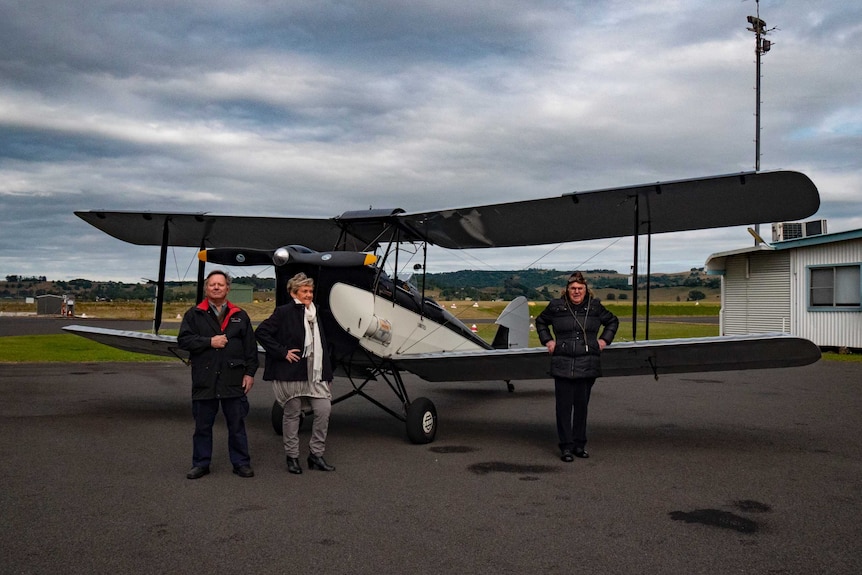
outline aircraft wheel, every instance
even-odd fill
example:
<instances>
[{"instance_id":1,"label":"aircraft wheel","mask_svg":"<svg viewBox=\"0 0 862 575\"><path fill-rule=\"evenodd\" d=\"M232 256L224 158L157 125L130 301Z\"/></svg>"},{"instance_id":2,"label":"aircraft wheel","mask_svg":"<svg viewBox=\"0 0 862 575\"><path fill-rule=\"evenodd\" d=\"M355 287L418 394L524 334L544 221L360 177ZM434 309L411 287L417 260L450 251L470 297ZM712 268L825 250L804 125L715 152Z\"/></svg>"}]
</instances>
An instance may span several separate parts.
<instances>
[{"instance_id":1,"label":"aircraft wheel","mask_svg":"<svg viewBox=\"0 0 862 575\"><path fill-rule=\"evenodd\" d=\"M274 401L271 412L271 420L272 426L274 430L277 435L283 435L283 415L284 411L281 405L276 401Z\"/></svg>"},{"instance_id":2,"label":"aircraft wheel","mask_svg":"<svg viewBox=\"0 0 862 575\"><path fill-rule=\"evenodd\" d=\"M437 415L435 406L428 398L420 397L411 402L407 409L406 420L407 433L411 442L418 444L423 444L432 442L435 437L437 429Z\"/></svg>"}]
</instances>

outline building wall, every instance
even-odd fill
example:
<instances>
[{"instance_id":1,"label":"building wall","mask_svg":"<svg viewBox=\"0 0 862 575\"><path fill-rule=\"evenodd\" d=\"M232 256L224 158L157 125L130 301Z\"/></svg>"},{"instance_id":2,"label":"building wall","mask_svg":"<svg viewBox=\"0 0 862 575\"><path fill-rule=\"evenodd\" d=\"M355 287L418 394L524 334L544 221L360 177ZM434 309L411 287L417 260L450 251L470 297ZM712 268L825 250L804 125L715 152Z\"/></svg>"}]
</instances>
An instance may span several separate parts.
<instances>
[{"instance_id":1,"label":"building wall","mask_svg":"<svg viewBox=\"0 0 862 575\"><path fill-rule=\"evenodd\" d=\"M862 311L826 311L822 310L810 311L808 304L808 267L818 265L857 264L862 262L862 239L853 240L793 249L792 265L794 277L794 284L797 290L793 297L794 313L799 319L794 329L795 334L810 340L822 347L839 347L862 348Z\"/></svg>"},{"instance_id":2,"label":"building wall","mask_svg":"<svg viewBox=\"0 0 862 575\"><path fill-rule=\"evenodd\" d=\"M721 334L730 335L773 332L791 332L791 297L790 254L786 252L753 252L728 258L722 282L722 301Z\"/></svg>"},{"instance_id":3,"label":"building wall","mask_svg":"<svg viewBox=\"0 0 862 575\"><path fill-rule=\"evenodd\" d=\"M809 286L808 271L811 266L854 264L862 263L862 239L856 239L771 251L753 252L731 255L726 258L722 286L721 334L728 335L773 332L785 332L808 339L822 347L837 347L862 348L862 310L810 310L808 292Z\"/></svg>"},{"instance_id":4,"label":"building wall","mask_svg":"<svg viewBox=\"0 0 862 575\"><path fill-rule=\"evenodd\" d=\"M230 301L236 304L253 302L253 286L241 284L232 284L229 296Z\"/></svg>"},{"instance_id":5,"label":"building wall","mask_svg":"<svg viewBox=\"0 0 862 575\"><path fill-rule=\"evenodd\" d=\"M37 315L58 315L61 313L64 301L62 296L50 295L36 296L37 310Z\"/></svg>"}]
</instances>

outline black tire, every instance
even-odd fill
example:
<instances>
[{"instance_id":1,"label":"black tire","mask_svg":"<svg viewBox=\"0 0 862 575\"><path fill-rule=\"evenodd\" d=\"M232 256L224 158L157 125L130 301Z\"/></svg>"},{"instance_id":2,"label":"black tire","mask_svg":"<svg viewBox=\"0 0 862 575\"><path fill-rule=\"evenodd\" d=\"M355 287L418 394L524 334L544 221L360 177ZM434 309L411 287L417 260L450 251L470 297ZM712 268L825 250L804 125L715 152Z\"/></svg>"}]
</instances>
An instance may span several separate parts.
<instances>
[{"instance_id":1,"label":"black tire","mask_svg":"<svg viewBox=\"0 0 862 575\"><path fill-rule=\"evenodd\" d=\"M274 401L271 412L271 420L272 426L274 430L277 435L283 435L283 415L284 411L277 401Z\"/></svg>"},{"instance_id":2,"label":"black tire","mask_svg":"<svg viewBox=\"0 0 862 575\"><path fill-rule=\"evenodd\" d=\"M437 415L435 406L428 398L420 397L411 402L407 409L406 418L406 424L407 434L410 441L416 444L424 444L432 442L435 437L437 429Z\"/></svg>"}]
</instances>

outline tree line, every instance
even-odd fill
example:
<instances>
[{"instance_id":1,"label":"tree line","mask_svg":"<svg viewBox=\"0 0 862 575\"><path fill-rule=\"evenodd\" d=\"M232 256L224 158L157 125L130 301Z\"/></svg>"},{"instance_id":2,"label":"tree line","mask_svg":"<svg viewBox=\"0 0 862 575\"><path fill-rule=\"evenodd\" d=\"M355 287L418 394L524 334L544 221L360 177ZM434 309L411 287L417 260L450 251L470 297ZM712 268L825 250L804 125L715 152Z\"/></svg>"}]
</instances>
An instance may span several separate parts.
<instances>
[{"instance_id":1,"label":"tree line","mask_svg":"<svg viewBox=\"0 0 862 575\"><path fill-rule=\"evenodd\" d=\"M530 269L515 271L464 270L453 272L429 273L424 276L424 290L430 295L443 300L510 300L522 295L532 300L549 300L558 295L566 282L568 271L542 269ZM95 301L134 300L151 301L155 296L155 283L131 283L77 279L66 281L48 281L45 276L27 277L7 274L5 282L0 282L0 297L17 299L45 295L72 295L80 301ZM721 279L705 275L703 268L692 268L689 272L650 275L650 285L654 288L682 286L692 288L689 299L697 299L704 294L695 288L719 288ZM627 299L626 292L632 291L628 276L611 269L586 270L584 274L593 290L612 289L621 292L614 298ZM193 301L196 297L196 282L167 281L165 287L165 301ZM274 289L274 279L253 275L233 278L233 284L252 285L255 292L268 292ZM410 279L419 289L423 288L423 277L419 275ZM639 286L646 286L646 276L639 278Z\"/></svg>"}]
</instances>

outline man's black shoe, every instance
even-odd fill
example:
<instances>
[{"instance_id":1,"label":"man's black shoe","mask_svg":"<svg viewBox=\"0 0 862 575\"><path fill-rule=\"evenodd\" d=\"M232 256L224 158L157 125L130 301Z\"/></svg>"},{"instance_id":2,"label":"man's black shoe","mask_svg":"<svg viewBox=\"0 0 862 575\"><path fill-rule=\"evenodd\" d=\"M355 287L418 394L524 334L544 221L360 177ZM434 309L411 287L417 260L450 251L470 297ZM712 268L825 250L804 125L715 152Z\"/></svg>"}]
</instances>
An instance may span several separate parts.
<instances>
[{"instance_id":1,"label":"man's black shoe","mask_svg":"<svg viewBox=\"0 0 862 575\"><path fill-rule=\"evenodd\" d=\"M194 466L187 474L187 479L193 480L198 479L210 473L209 467L202 467Z\"/></svg>"},{"instance_id":2,"label":"man's black shoe","mask_svg":"<svg viewBox=\"0 0 862 575\"><path fill-rule=\"evenodd\" d=\"M247 465L243 465L241 466L237 466L233 468L233 473L241 477L246 478L254 477L254 473L251 467Z\"/></svg>"},{"instance_id":3,"label":"man's black shoe","mask_svg":"<svg viewBox=\"0 0 862 575\"><path fill-rule=\"evenodd\" d=\"M589 453L582 448L577 447L579 448L575 448L574 455L579 458L589 458Z\"/></svg>"}]
</instances>

